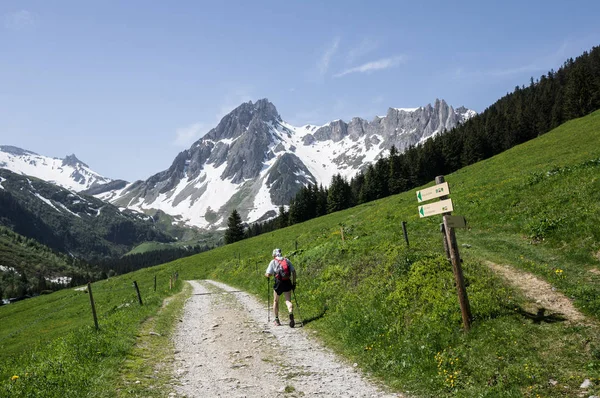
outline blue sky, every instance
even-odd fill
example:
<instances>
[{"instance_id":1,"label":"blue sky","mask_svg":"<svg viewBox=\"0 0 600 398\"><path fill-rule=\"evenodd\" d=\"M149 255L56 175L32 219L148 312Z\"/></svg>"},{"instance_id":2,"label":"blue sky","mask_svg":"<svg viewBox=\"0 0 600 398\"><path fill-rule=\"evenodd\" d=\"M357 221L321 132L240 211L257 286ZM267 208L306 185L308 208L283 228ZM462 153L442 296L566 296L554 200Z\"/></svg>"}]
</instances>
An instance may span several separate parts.
<instances>
[{"instance_id":1,"label":"blue sky","mask_svg":"<svg viewBox=\"0 0 600 398\"><path fill-rule=\"evenodd\" d=\"M492 6L482 1L445 2L363 1L127 1L1 0L0 5L0 145L12 145L50 156L61 157L74 153L102 176L131 180L144 179L169 167L176 155L217 124L221 117L243 102L266 97L275 104L283 119L295 125L316 124L359 116L369 119L386 113L388 107L418 107L442 98L455 107L463 105L480 112L518 85L522 85L590 49L600 43L600 1L504 1Z\"/></svg>"}]
</instances>

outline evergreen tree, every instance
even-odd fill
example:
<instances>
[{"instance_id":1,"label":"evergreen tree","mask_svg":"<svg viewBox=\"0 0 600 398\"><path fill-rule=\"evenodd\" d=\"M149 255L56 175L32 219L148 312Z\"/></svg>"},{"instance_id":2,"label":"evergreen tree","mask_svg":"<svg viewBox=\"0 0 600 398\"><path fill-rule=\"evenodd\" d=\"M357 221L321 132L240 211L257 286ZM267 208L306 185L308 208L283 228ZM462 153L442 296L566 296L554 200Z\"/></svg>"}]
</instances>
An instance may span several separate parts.
<instances>
[{"instance_id":1,"label":"evergreen tree","mask_svg":"<svg viewBox=\"0 0 600 398\"><path fill-rule=\"evenodd\" d=\"M363 203L361 202L360 201L360 194L365 182L365 176L364 174L361 170L356 176L351 179L350 184L351 190L351 194L353 199L353 203L358 204Z\"/></svg>"},{"instance_id":2,"label":"evergreen tree","mask_svg":"<svg viewBox=\"0 0 600 398\"><path fill-rule=\"evenodd\" d=\"M587 53L584 53L584 57L572 66L569 80L565 89L566 100L565 103L565 112L568 119L584 116L593 110L593 89L592 85L593 81L587 62Z\"/></svg>"},{"instance_id":3,"label":"evergreen tree","mask_svg":"<svg viewBox=\"0 0 600 398\"><path fill-rule=\"evenodd\" d=\"M330 213L348 208L351 202L351 190L350 186L345 179L338 174L337 174L332 177L332 181L328 192L327 209L328 213Z\"/></svg>"},{"instance_id":4,"label":"evergreen tree","mask_svg":"<svg viewBox=\"0 0 600 398\"><path fill-rule=\"evenodd\" d=\"M389 181L388 185L390 194L397 194L402 192L402 167L401 158L395 146L392 145L388 159L389 165Z\"/></svg>"},{"instance_id":5,"label":"evergreen tree","mask_svg":"<svg viewBox=\"0 0 600 398\"><path fill-rule=\"evenodd\" d=\"M279 208L279 213L277 219L276 225L278 229L284 228L288 226L289 213L285 211L285 208L282 204Z\"/></svg>"},{"instance_id":6,"label":"evergreen tree","mask_svg":"<svg viewBox=\"0 0 600 398\"><path fill-rule=\"evenodd\" d=\"M327 209L328 191L321 185L320 185L317 193L316 204L316 217L319 217L327 214Z\"/></svg>"},{"instance_id":7,"label":"evergreen tree","mask_svg":"<svg viewBox=\"0 0 600 398\"><path fill-rule=\"evenodd\" d=\"M375 167L371 164L369 164L366 171L364 175L364 182L359 193L358 203L366 203L376 199L377 197L377 184L375 172Z\"/></svg>"},{"instance_id":8,"label":"evergreen tree","mask_svg":"<svg viewBox=\"0 0 600 398\"><path fill-rule=\"evenodd\" d=\"M377 161L375 165L375 198L378 199L386 197L389 195L389 163L387 158L382 158Z\"/></svg>"},{"instance_id":9,"label":"evergreen tree","mask_svg":"<svg viewBox=\"0 0 600 398\"><path fill-rule=\"evenodd\" d=\"M225 244L233 243L244 239L244 229L241 218L241 217L235 208L228 219L228 226L224 236Z\"/></svg>"}]
</instances>

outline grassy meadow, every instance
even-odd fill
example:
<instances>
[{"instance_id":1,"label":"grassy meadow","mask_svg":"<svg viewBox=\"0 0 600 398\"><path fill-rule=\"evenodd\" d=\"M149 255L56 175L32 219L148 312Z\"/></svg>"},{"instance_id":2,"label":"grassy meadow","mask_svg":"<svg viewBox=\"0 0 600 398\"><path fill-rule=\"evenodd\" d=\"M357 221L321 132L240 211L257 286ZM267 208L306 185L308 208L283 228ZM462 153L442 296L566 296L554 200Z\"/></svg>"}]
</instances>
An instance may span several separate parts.
<instances>
[{"instance_id":1,"label":"grassy meadow","mask_svg":"<svg viewBox=\"0 0 600 398\"><path fill-rule=\"evenodd\" d=\"M497 156L447 176L456 215L466 216L468 229L456 230L473 318L472 331L464 334L451 266L444 256L439 229L440 216L418 218L415 190L356 207L173 262L92 284L100 318L100 332L93 331L88 295L79 291L62 291L0 308L0 396L111 396L123 385L122 374L132 371L125 359L135 351L135 339L160 308L164 298L181 291L181 280L213 278L253 293L266 302L269 291L263 274L273 248L280 247L297 268L299 315L323 342L393 388L419 397L571 397L600 395L600 133L600 110L588 116L566 123L555 130ZM589 319L579 324L566 321L534 320L522 315L536 307L519 291L491 272L484 261L511 265L539 276L568 297ZM140 308L131 284L136 279L146 300ZM177 271L180 279L174 290L168 292L168 276ZM404 241L401 222L407 222L410 247ZM593 385L583 391L580 386L587 378ZM152 291L154 275L158 275L159 289Z\"/></svg>"}]
</instances>

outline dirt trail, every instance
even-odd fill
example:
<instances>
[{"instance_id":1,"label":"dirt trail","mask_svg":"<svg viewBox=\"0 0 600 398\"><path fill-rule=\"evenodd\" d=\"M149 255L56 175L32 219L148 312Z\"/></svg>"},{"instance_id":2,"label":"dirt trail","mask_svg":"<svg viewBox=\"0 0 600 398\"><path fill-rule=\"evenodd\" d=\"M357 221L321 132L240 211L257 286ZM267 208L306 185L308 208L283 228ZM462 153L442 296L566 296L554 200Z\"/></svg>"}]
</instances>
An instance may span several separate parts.
<instances>
[{"instance_id":1,"label":"dirt trail","mask_svg":"<svg viewBox=\"0 0 600 398\"><path fill-rule=\"evenodd\" d=\"M403 395L386 392L379 386L367 379L358 369L338 358L329 350L324 348L311 338L309 329L271 325L267 323L266 303L259 303L254 297L223 284L211 281L190 281L194 289L193 295L185 305L184 316L174 337L176 350L175 373L180 385L176 387L178 396L195 397L296 397L305 396L340 397L403 397Z\"/></svg>"},{"instance_id":2,"label":"dirt trail","mask_svg":"<svg viewBox=\"0 0 600 398\"><path fill-rule=\"evenodd\" d=\"M509 266L496 264L488 261L486 265L506 279L514 286L518 287L522 291L524 295L535 303L537 307L543 308L552 313L556 313L560 314L570 321L575 322L584 322L586 318L572 303L568 298L561 293L555 290L548 282L544 281L529 273L521 271Z\"/></svg>"}]
</instances>

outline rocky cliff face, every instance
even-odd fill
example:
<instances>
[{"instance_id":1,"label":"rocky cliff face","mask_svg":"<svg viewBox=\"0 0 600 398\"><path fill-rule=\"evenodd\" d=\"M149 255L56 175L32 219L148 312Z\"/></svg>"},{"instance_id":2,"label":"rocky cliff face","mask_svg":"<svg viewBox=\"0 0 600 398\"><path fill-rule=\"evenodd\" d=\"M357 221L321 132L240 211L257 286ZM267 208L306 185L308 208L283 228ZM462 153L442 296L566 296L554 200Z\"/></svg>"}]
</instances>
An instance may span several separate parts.
<instances>
[{"instance_id":1,"label":"rocky cliff face","mask_svg":"<svg viewBox=\"0 0 600 398\"><path fill-rule=\"evenodd\" d=\"M389 108L386 116L369 121L354 117L349 123L339 120L320 126L293 126L283 120L272 103L265 99L254 102L244 103L225 116L215 128L176 157L169 169L156 174L145 181L138 181L123 188L108 190L99 196L117 205L143 211L160 210L180 218L181 222L207 229L223 227L230 212L235 208L245 221L251 222L273 216L280 205L286 205L301 187L310 183L328 185L334 173L349 178L370 163L385 155L393 144L400 151L452 128L476 113L463 107L454 109L442 100L436 100L434 104L412 109Z\"/></svg>"},{"instance_id":2,"label":"rocky cliff face","mask_svg":"<svg viewBox=\"0 0 600 398\"><path fill-rule=\"evenodd\" d=\"M437 99L432 107L431 103L426 106L412 109L389 108L385 117L377 117L370 122L360 118L354 118L348 123L338 120L318 129L312 134L307 134L304 139L307 144L317 141L327 141L340 142L344 137L348 137L353 141L358 141L363 137L367 149L372 145L378 145L383 149L389 149L393 144L400 151L450 129L463 122L474 115L474 112L462 107L455 110L444 101ZM377 140L373 140L373 136L378 136Z\"/></svg>"}]
</instances>

